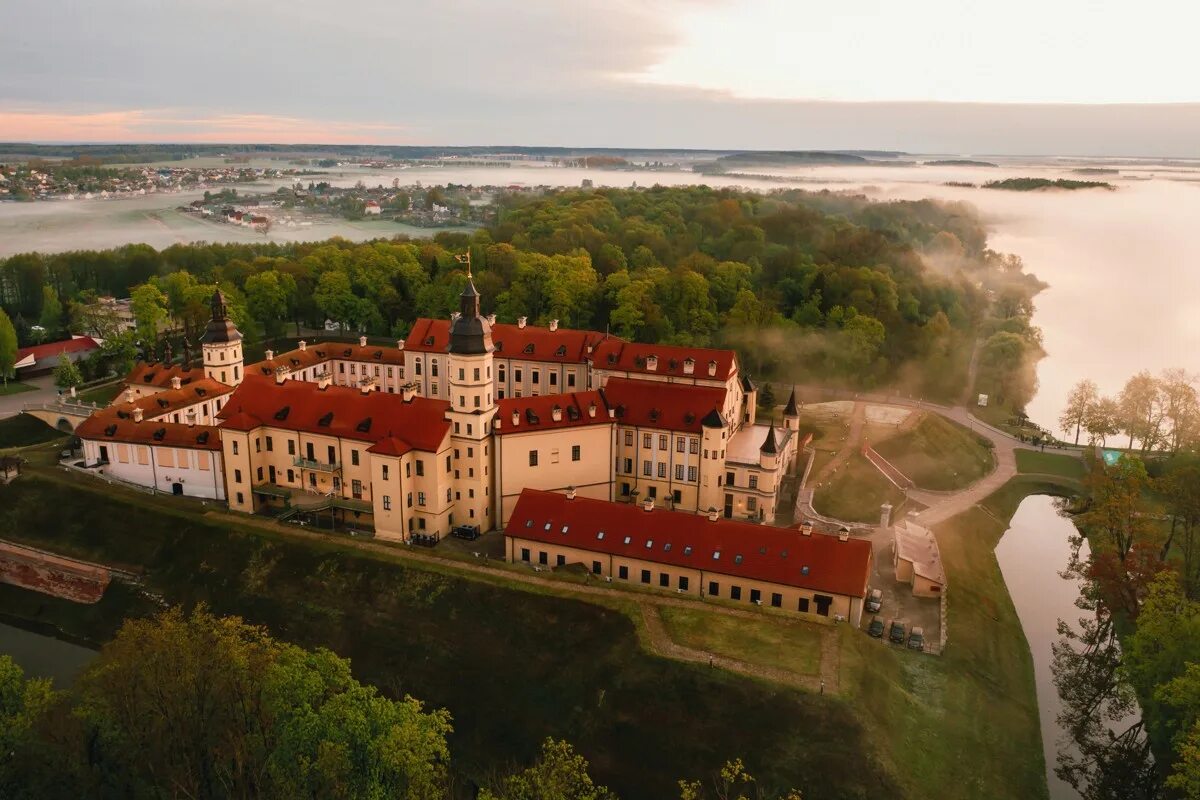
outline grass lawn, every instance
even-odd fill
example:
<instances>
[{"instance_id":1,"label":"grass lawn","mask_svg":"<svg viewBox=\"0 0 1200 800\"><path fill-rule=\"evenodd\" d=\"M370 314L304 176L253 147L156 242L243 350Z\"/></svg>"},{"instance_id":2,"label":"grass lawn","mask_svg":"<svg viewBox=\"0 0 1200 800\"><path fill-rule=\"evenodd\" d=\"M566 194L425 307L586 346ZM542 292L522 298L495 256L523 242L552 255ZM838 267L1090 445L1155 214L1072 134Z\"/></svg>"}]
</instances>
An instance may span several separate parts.
<instances>
[{"instance_id":1,"label":"grass lawn","mask_svg":"<svg viewBox=\"0 0 1200 800\"><path fill-rule=\"evenodd\" d=\"M860 454L856 452L820 486L812 486L815 490L813 504L818 513L845 521L856 522L878 522L881 505L886 502L896 507L904 500L904 494L890 482Z\"/></svg>"},{"instance_id":2,"label":"grass lawn","mask_svg":"<svg viewBox=\"0 0 1200 800\"><path fill-rule=\"evenodd\" d=\"M751 663L759 664L806 675L816 674L819 670L822 629L810 623L766 617L760 620L734 617L705 610L661 605L659 612L668 633L676 643L690 648L704 650Z\"/></svg>"},{"instance_id":3,"label":"grass lawn","mask_svg":"<svg viewBox=\"0 0 1200 800\"><path fill-rule=\"evenodd\" d=\"M1018 472L1053 475L1081 481L1086 475L1086 467L1082 458L1060 453L1048 453L1025 449L1015 449L1015 455Z\"/></svg>"},{"instance_id":4,"label":"grass lawn","mask_svg":"<svg viewBox=\"0 0 1200 800\"><path fill-rule=\"evenodd\" d=\"M984 502L992 514L975 507L935 528L949 580L949 640L943 657L931 657L882 646L851 628L842 629L842 688L885 750L885 762L901 777L907 795L944 798L1043 798L1047 796L1032 658L993 551L1021 499L1030 494L1063 492L1054 485L1016 477Z\"/></svg>"},{"instance_id":5,"label":"grass lawn","mask_svg":"<svg viewBox=\"0 0 1200 800\"><path fill-rule=\"evenodd\" d=\"M55 429L38 419L27 414L20 414L0 420L0 449L26 446L43 443L63 438L70 434Z\"/></svg>"},{"instance_id":6,"label":"grass lawn","mask_svg":"<svg viewBox=\"0 0 1200 800\"><path fill-rule=\"evenodd\" d=\"M993 457L987 440L935 413L926 413L916 426L878 443L874 448L920 488L934 490L953 490L968 486L993 471Z\"/></svg>"},{"instance_id":7,"label":"grass lawn","mask_svg":"<svg viewBox=\"0 0 1200 800\"><path fill-rule=\"evenodd\" d=\"M10 379L7 383L0 383L0 396L13 395L26 392L36 391L37 387Z\"/></svg>"},{"instance_id":8,"label":"grass lawn","mask_svg":"<svg viewBox=\"0 0 1200 800\"><path fill-rule=\"evenodd\" d=\"M112 383L85 390L77 393L79 401L87 403L95 403L102 407L108 405L120 392L123 384L120 380Z\"/></svg>"},{"instance_id":9,"label":"grass lawn","mask_svg":"<svg viewBox=\"0 0 1200 800\"><path fill-rule=\"evenodd\" d=\"M639 638L635 605L616 592L601 605L552 594L554 590L513 585L503 574L475 581L440 565L422 566L383 552L356 549L341 540L290 536L285 528L243 528L226 514L205 515L199 502L143 495L35 467L9 486L0 486L0 537L143 570L147 589L172 604L208 603L216 613L238 615L304 647L325 646L350 659L356 676L392 696L409 693L453 713L452 768L459 786L532 759L545 736L569 739L592 764L592 774L628 799L677 796L677 778L708 779L725 759L742 756L751 772L771 786L793 786L821 800L902 796L896 777L882 768L872 736L844 701L646 654ZM0 607L24 620L55 625L76 636L102 642L111 637L125 615L147 614L154 604L122 588L93 608L66 607L9 587L0 587Z\"/></svg>"}]
</instances>

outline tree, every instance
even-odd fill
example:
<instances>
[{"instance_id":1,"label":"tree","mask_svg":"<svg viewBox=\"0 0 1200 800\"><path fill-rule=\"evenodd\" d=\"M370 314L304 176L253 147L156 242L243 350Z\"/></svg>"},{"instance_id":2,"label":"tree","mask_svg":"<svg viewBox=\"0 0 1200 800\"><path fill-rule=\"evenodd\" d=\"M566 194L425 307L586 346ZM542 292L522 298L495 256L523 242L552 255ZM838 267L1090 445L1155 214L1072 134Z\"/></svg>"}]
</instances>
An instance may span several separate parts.
<instances>
[{"instance_id":1,"label":"tree","mask_svg":"<svg viewBox=\"0 0 1200 800\"><path fill-rule=\"evenodd\" d=\"M17 358L18 344L16 331L11 320L3 309L0 309L0 379L6 387L7 380L15 377L15 366Z\"/></svg>"},{"instance_id":2,"label":"tree","mask_svg":"<svg viewBox=\"0 0 1200 800\"><path fill-rule=\"evenodd\" d=\"M548 738L543 742L540 756L535 763L524 771L506 777L493 789L483 789L479 795L479 800L617 800L616 796L605 787L596 785L588 773L588 763L582 756L577 754L569 743Z\"/></svg>"},{"instance_id":3,"label":"tree","mask_svg":"<svg viewBox=\"0 0 1200 800\"><path fill-rule=\"evenodd\" d=\"M1170 533L1162 549L1162 559L1166 560L1173 545L1179 549L1182 561L1179 567L1185 594L1192 600L1200 594L1200 543L1196 538L1200 528L1200 461L1193 458L1184 462L1174 464L1158 483L1157 487L1166 502L1167 511L1171 519Z\"/></svg>"},{"instance_id":4,"label":"tree","mask_svg":"<svg viewBox=\"0 0 1200 800\"><path fill-rule=\"evenodd\" d=\"M353 678L347 661L326 650L307 651L272 639L265 631L234 618L219 618L200 608L187 615L175 608L149 620L130 619L78 679L70 694L70 714L39 726L43 746L54 751L54 772L73 784L60 796L115 797L186 797L204 800L232 797L292 798L297 797L384 798L432 800L446 796L449 718L445 711L425 712L416 699L388 700ZM26 760L11 767L17 779L34 784L36 764Z\"/></svg>"},{"instance_id":5,"label":"tree","mask_svg":"<svg viewBox=\"0 0 1200 800\"><path fill-rule=\"evenodd\" d=\"M353 292L349 277L344 271L333 270L320 275L314 294L314 300L321 311L330 319L339 323L344 330L346 323L355 319L359 310L359 299Z\"/></svg>"},{"instance_id":6,"label":"tree","mask_svg":"<svg viewBox=\"0 0 1200 800\"><path fill-rule=\"evenodd\" d=\"M56 699L49 680L26 679L20 667L8 655L0 655L0 798L34 798L36 794L21 774L21 765L28 762L35 744L34 725Z\"/></svg>"},{"instance_id":7,"label":"tree","mask_svg":"<svg viewBox=\"0 0 1200 800\"><path fill-rule=\"evenodd\" d=\"M1120 432L1119 407L1115 398L1102 397L1097 400L1092 407L1085 423L1085 428L1089 436L1089 443L1104 446L1108 437L1113 436Z\"/></svg>"},{"instance_id":8,"label":"tree","mask_svg":"<svg viewBox=\"0 0 1200 800\"><path fill-rule=\"evenodd\" d=\"M1195 385L1197 376L1182 369L1175 368L1164 370L1159 380L1161 401L1164 415L1170 426L1168 444L1171 451L1176 453L1187 444L1194 441L1200 421L1200 402Z\"/></svg>"},{"instance_id":9,"label":"tree","mask_svg":"<svg viewBox=\"0 0 1200 800\"><path fill-rule=\"evenodd\" d=\"M67 390L83 383L83 377L76 363L65 353L60 353L59 359L54 371L54 379L56 386L63 390Z\"/></svg>"},{"instance_id":10,"label":"tree","mask_svg":"<svg viewBox=\"0 0 1200 800\"><path fill-rule=\"evenodd\" d=\"M43 327L50 338L55 339L60 334L62 326L63 308L56 291L50 285L44 285L43 290L43 299L39 323Z\"/></svg>"},{"instance_id":11,"label":"tree","mask_svg":"<svg viewBox=\"0 0 1200 800\"><path fill-rule=\"evenodd\" d=\"M131 309L135 322L137 334L144 346L149 347L157 338L160 326L167 316L166 306L167 300L166 296L152 283L146 283L135 288L131 294Z\"/></svg>"},{"instance_id":12,"label":"tree","mask_svg":"<svg viewBox=\"0 0 1200 800\"><path fill-rule=\"evenodd\" d=\"M1122 456L1114 466L1106 467L1097 464L1088 477L1088 509L1077 518L1081 526L1104 537L1105 542L1123 563L1134 546L1150 529L1151 521L1146 512L1145 493L1150 483L1145 465L1139 457Z\"/></svg>"},{"instance_id":13,"label":"tree","mask_svg":"<svg viewBox=\"0 0 1200 800\"><path fill-rule=\"evenodd\" d=\"M268 339L272 340L281 334L287 317L290 302L296 291L296 284L294 279L286 273L282 274L274 270L268 270L250 276L245 282L245 290L247 309L250 315L263 329Z\"/></svg>"},{"instance_id":14,"label":"tree","mask_svg":"<svg viewBox=\"0 0 1200 800\"><path fill-rule=\"evenodd\" d=\"M713 798L717 800L768 800L763 790L754 777L747 772L742 760L739 758L732 761L727 761L712 780ZM680 800L706 800L709 796L700 780L679 780ZM793 789L785 795L779 796L779 800L802 800L801 792Z\"/></svg>"},{"instance_id":15,"label":"tree","mask_svg":"<svg viewBox=\"0 0 1200 800\"><path fill-rule=\"evenodd\" d=\"M764 383L759 392L759 399L762 406L769 408L773 408L776 400L773 387L770 383Z\"/></svg>"},{"instance_id":16,"label":"tree","mask_svg":"<svg viewBox=\"0 0 1200 800\"><path fill-rule=\"evenodd\" d=\"M1128 448L1132 450L1135 439L1140 442L1143 453L1158 444L1163 420L1163 415L1160 400L1160 386L1158 380L1147 371L1142 371L1132 377L1127 381L1118 398L1121 430L1129 436Z\"/></svg>"},{"instance_id":17,"label":"tree","mask_svg":"<svg viewBox=\"0 0 1200 800\"><path fill-rule=\"evenodd\" d=\"M1099 398L1098 388L1092 380L1084 379L1074 386L1068 396L1066 407L1060 417L1059 422L1061 429L1068 432L1073 428L1075 432L1074 443L1078 446L1081 431L1087 425L1091 413Z\"/></svg>"}]
</instances>

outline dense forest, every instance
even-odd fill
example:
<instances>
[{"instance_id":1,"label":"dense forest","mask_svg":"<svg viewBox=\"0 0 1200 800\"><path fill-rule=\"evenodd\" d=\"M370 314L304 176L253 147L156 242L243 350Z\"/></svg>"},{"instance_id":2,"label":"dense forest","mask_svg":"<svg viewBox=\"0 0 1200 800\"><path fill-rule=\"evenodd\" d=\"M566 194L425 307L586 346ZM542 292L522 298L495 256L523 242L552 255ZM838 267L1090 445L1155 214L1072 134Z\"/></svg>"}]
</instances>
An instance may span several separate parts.
<instances>
[{"instance_id":1,"label":"dense forest","mask_svg":"<svg viewBox=\"0 0 1200 800\"><path fill-rule=\"evenodd\" d=\"M1010 406L1021 407L1032 394L1040 336L1030 324L1033 297L1041 286L1016 259L989 251L983 224L968 206L930 201L878 203L847 195L786 191L764 194L697 187L557 191L540 196L500 195L495 225L469 233L443 233L431 240L348 242L175 245L160 252L138 243L113 250L16 255L0 263L0 304L14 322L21 341L99 327L93 300L101 295L132 296L143 348L149 350L165 320L193 342L201 327L214 283L228 294L239 322L251 336L279 337L288 323L320 325L326 318L371 335L401 336L418 316L447 317L466 278L461 256L468 249L484 308L506 322L526 315L532 323L606 329L633 340L736 347L754 377L896 388L937 398L957 398L965 385L972 348L980 340L980 384Z\"/></svg>"}]
</instances>

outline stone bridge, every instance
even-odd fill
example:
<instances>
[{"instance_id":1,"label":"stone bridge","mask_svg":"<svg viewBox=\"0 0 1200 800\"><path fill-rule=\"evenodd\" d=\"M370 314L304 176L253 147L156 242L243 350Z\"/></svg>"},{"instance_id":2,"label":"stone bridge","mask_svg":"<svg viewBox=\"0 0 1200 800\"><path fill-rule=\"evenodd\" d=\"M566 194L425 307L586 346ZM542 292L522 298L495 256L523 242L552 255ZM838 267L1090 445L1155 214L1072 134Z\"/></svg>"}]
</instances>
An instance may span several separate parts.
<instances>
[{"instance_id":1,"label":"stone bridge","mask_svg":"<svg viewBox=\"0 0 1200 800\"><path fill-rule=\"evenodd\" d=\"M95 403L89 404L78 402L52 402L26 403L23 407L23 412L41 420L50 426L67 433L73 433L77 426L93 414L99 408Z\"/></svg>"}]
</instances>

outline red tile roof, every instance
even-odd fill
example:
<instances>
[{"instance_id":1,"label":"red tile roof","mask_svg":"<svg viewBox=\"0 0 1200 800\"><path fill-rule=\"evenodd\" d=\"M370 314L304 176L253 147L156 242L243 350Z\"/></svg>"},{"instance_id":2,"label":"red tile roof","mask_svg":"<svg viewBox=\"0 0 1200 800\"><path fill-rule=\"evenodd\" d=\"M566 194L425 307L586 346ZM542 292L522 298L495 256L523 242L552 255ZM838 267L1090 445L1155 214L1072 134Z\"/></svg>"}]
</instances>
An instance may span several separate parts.
<instances>
[{"instance_id":1,"label":"red tile roof","mask_svg":"<svg viewBox=\"0 0 1200 800\"><path fill-rule=\"evenodd\" d=\"M89 336L78 336L71 339L41 344L18 349L16 359L17 366L32 366L37 363L52 359L57 359L61 353L75 353L91 351L100 347L99 343ZM20 363L31 356L35 360L29 364L23 365Z\"/></svg>"},{"instance_id":2,"label":"red tile roof","mask_svg":"<svg viewBox=\"0 0 1200 800\"><path fill-rule=\"evenodd\" d=\"M633 343L614 338L610 338L597 346L591 357L595 369L702 379L726 381L737 369L735 354L733 350L726 350L654 344ZM650 357L657 357L656 369L651 370L648 366ZM693 369L690 375L685 371L688 358L693 360ZM709 362L715 362L715 375L709 375Z\"/></svg>"},{"instance_id":3,"label":"red tile roof","mask_svg":"<svg viewBox=\"0 0 1200 800\"><path fill-rule=\"evenodd\" d=\"M599 332L560 328L555 331L542 327L495 323L491 328L496 357L514 359L556 363L583 363L589 355L589 346L594 348L608 336ZM433 353L446 353L449 342L449 321L423 318L417 320L405 342L405 350Z\"/></svg>"},{"instance_id":4,"label":"red tile roof","mask_svg":"<svg viewBox=\"0 0 1200 800\"><path fill-rule=\"evenodd\" d=\"M495 431L497 435L565 428L596 424L608 424L612 422L604 396L599 390L545 396L509 398L498 401ZM554 411L557 406L560 412L560 420L554 421ZM514 412L518 414L519 422L513 425L512 416ZM595 415L591 416L588 409L595 406Z\"/></svg>"},{"instance_id":5,"label":"red tile roof","mask_svg":"<svg viewBox=\"0 0 1200 800\"><path fill-rule=\"evenodd\" d=\"M292 370L299 370L334 360L351 361L390 365L403 365L404 361L403 351L396 347L351 344L336 342L308 342L304 350L297 348L287 352L276 354L273 359L260 361L246 367L246 372L273 377L277 366L285 366Z\"/></svg>"},{"instance_id":6,"label":"red tile roof","mask_svg":"<svg viewBox=\"0 0 1200 800\"><path fill-rule=\"evenodd\" d=\"M171 383L171 378L179 377L182 385L186 386L191 382L203 378L205 374L203 368L198 366L190 369L185 368L181 365L139 361L124 379L124 384L135 386L168 387Z\"/></svg>"},{"instance_id":7,"label":"red tile roof","mask_svg":"<svg viewBox=\"0 0 1200 800\"><path fill-rule=\"evenodd\" d=\"M720 518L712 522L707 516L659 509L647 512L641 506L579 497L572 499L558 493L524 489L505 529L508 536L726 575L860 598L865 596L871 570L872 548L870 541L855 538L844 542L825 534L802 535L798 531Z\"/></svg>"},{"instance_id":8,"label":"red tile roof","mask_svg":"<svg viewBox=\"0 0 1200 800\"><path fill-rule=\"evenodd\" d=\"M208 377L200 377L177 389L167 389L135 399L132 403L120 401L120 397L109 407L120 413L128 415L136 408L141 408L146 419L162 417L184 408L230 394L234 388Z\"/></svg>"},{"instance_id":9,"label":"red tile roof","mask_svg":"<svg viewBox=\"0 0 1200 800\"><path fill-rule=\"evenodd\" d=\"M315 383L289 379L278 385L274 380L250 373L225 404L219 414L222 428L245 431L265 426L376 443L388 437L399 439L413 449L437 452L449 431L450 424L445 418L449 402L417 397L405 402L401 395L374 391L365 394L356 388L331 386L322 389Z\"/></svg>"},{"instance_id":10,"label":"red tile roof","mask_svg":"<svg viewBox=\"0 0 1200 800\"><path fill-rule=\"evenodd\" d=\"M610 407L615 408L617 421L622 424L698 433L702 431L702 421L711 411L719 414L724 405L726 390L719 387L701 386L624 378L610 378L602 390Z\"/></svg>"},{"instance_id":11,"label":"red tile roof","mask_svg":"<svg viewBox=\"0 0 1200 800\"><path fill-rule=\"evenodd\" d=\"M81 439L99 441L110 441L194 449L221 450L220 430L214 426L192 425L144 419L141 423L119 416L115 409L106 409L91 416L77 427L76 434Z\"/></svg>"}]
</instances>

